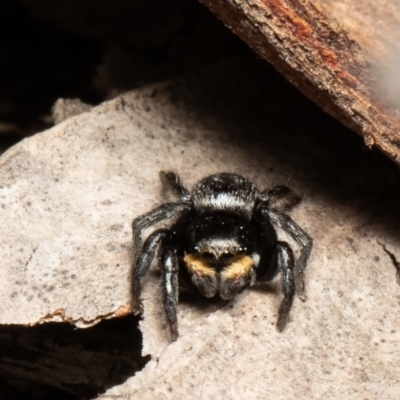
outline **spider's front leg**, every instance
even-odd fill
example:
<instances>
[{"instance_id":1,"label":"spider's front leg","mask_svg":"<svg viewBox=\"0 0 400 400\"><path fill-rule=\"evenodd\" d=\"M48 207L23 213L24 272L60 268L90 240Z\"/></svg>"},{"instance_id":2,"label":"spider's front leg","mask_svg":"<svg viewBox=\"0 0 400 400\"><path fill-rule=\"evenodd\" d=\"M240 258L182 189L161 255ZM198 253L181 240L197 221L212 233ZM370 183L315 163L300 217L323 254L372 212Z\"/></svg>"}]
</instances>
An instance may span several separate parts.
<instances>
[{"instance_id":1,"label":"spider's front leg","mask_svg":"<svg viewBox=\"0 0 400 400\"><path fill-rule=\"evenodd\" d=\"M167 203L163 204L155 209L133 220L132 227L134 244L133 251L133 264L135 265L137 260L141 253L142 249L142 235L144 230L165 219L169 219L178 215L181 215L185 212L190 210L192 206L190 202L178 202L176 203Z\"/></svg>"},{"instance_id":2,"label":"spider's front leg","mask_svg":"<svg viewBox=\"0 0 400 400\"><path fill-rule=\"evenodd\" d=\"M307 265L310 254L312 249L313 239L301 228L287 215L275 210L265 207L261 210L265 216L268 216L273 224L288 233L301 248L299 257L296 263L296 288L298 296L302 301L306 299L304 288L304 271Z\"/></svg>"},{"instance_id":3,"label":"spider's front leg","mask_svg":"<svg viewBox=\"0 0 400 400\"><path fill-rule=\"evenodd\" d=\"M289 318L289 313L292 306L293 300L295 293L295 288L294 265L294 257L293 252L289 245L285 242L277 242L278 252L278 267L281 273L281 281L282 289L284 297L281 304L279 311L277 323L277 327L280 332L285 328Z\"/></svg>"},{"instance_id":4,"label":"spider's front leg","mask_svg":"<svg viewBox=\"0 0 400 400\"><path fill-rule=\"evenodd\" d=\"M162 267L162 274L163 296L163 303L166 314L167 320L171 335L172 341L176 341L179 335L178 330L177 312L176 308L179 300L179 279L178 275L179 267L177 254L176 250L168 245L163 248L162 259L161 258Z\"/></svg>"},{"instance_id":5,"label":"spider's front leg","mask_svg":"<svg viewBox=\"0 0 400 400\"><path fill-rule=\"evenodd\" d=\"M148 270L153 260L159 249L161 243L166 236L168 231L164 229L161 229L154 232L146 239L141 252L134 260L132 269L131 284L131 305L132 313L135 315L139 314L143 312L143 307L140 299L141 289L141 282Z\"/></svg>"},{"instance_id":6,"label":"spider's front leg","mask_svg":"<svg viewBox=\"0 0 400 400\"><path fill-rule=\"evenodd\" d=\"M141 282L157 252L161 242L166 235L167 231L161 229L154 232L148 237L142 246L142 235L144 230L165 219L181 215L185 212L191 209L191 203L187 202L180 202L178 203L166 203L151 211L135 219L132 224L134 244L133 249L131 280L131 303L132 311L135 315L141 313L143 310L140 299L140 294Z\"/></svg>"}]
</instances>

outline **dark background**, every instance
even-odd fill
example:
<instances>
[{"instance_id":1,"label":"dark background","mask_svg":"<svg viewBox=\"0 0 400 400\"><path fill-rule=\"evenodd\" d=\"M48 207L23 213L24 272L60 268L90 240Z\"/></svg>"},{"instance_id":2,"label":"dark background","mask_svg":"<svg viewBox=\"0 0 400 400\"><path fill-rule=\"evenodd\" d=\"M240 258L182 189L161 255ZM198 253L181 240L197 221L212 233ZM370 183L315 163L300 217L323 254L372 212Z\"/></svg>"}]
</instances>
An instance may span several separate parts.
<instances>
[{"instance_id":1,"label":"dark background","mask_svg":"<svg viewBox=\"0 0 400 400\"><path fill-rule=\"evenodd\" d=\"M52 126L51 109L57 98L78 98L84 102L95 105L124 91L150 83L178 75L238 52L249 52L245 45L227 29L204 7L195 0L160 0L137 1L118 0L114 1L94 0L59 2L44 0L19 1L13 0L3 0L0 5L0 149L4 150L22 138L44 130Z\"/></svg>"}]
</instances>

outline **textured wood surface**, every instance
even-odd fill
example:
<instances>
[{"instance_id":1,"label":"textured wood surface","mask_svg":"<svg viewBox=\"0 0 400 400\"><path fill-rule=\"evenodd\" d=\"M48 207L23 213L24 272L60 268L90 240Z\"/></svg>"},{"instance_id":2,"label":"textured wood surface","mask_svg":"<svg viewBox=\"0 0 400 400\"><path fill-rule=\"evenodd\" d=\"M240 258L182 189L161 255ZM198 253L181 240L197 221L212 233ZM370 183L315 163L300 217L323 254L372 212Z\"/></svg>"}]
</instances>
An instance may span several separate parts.
<instances>
[{"instance_id":1,"label":"textured wood surface","mask_svg":"<svg viewBox=\"0 0 400 400\"><path fill-rule=\"evenodd\" d=\"M391 70L390 63L396 60L396 34L394 28L398 20L400 6L387 1L363 1L359 2L327 0L321 1L307 0L200 0L207 6L258 53L274 65L286 78L323 109L362 136L369 147L375 146L396 162L400 164L400 136L398 132L400 124L395 96L391 96L387 89L392 89L392 83L380 84Z\"/></svg>"}]
</instances>

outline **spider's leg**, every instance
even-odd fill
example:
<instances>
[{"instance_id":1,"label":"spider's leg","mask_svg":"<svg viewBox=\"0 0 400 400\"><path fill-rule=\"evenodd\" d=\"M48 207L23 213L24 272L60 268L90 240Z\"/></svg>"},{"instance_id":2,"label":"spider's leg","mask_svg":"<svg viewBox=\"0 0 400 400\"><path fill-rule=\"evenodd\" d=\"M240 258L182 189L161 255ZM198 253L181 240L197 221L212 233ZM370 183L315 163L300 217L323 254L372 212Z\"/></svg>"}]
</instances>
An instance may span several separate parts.
<instances>
[{"instance_id":1,"label":"spider's leg","mask_svg":"<svg viewBox=\"0 0 400 400\"><path fill-rule=\"evenodd\" d=\"M294 193L288 186L284 185L278 185L271 189L267 189L260 193L258 197L259 201L267 204L269 208L272 208L282 212L286 212L294 208L301 201L301 197Z\"/></svg>"},{"instance_id":2,"label":"spider's leg","mask_svg":"<svg viewBox=\"0 0 400 400\"><path fill-rule=\"evenodd\" d=\"M284 297L281 304L279 311L277 323L277 330L282 331L285 327L289 318L289 313L292 305L295 292L294 262L294 257L293 252L290 246L285 242L278 242L278 267L281 272L281 281L282 289Z\"/></svg>"},{"instance_id":3,"label":"spider's leg","mask_svg":"<svg viewBox=\"0 0 400 400\"><path fill-rule=\"evenodd\" d=\"M166 203L147 213L142 215L137 218L133 220L132 226L134 243L133 252L133 258L135 263L139 256L141 252L142 244L142 234L145 229L163 220L180 215L185 212L190 210L192 206L190 202L180 202L176 203Z\"/></svg>"},{"instance_id":4,"label":"spider's leg","mask_svg":"<svg viewBox=\"0 0 400 400\"><path fill-rule=\"evenodd\" d=\"M287 215L265 207L262 210L263 214L268 216L273 224L288 233L301 248L300 255L296 263L296 286L298 297L304 301L306 298L304 290L304 272L312 249L313 239L301 228Z\"/></svg>"},{"instance_id":5,"label":"spider's leg","mask_svg":"<svg viewBox=\"0 0 400 400\"><path fill-rule=\"evenodd\" d=\"M186 200L190 198L190 193L186 186L184 184L179 176L179 175L174 172L168 171L160 171L160 178L162 182L166 185L177 195L182 199Z\"/></svg>"},{"instance_id":6,"label":"spider's leg","mask_svg":"<svg viewBox=\"0 0 400 400\"><path fill-rule=\"evenodd\" d=\"M165 238L168 231L164 229L159 229L151 234L146 240L144 244L141 252L137 260L137 263L135 259L132 266L131 285L131 303L132 313L136 315L143 312L143 307L140 299L141 289L141 282L158 251L161 241Z\"/></svg>"},{"instance_id":7,"label":"spider's leg","mask_svg":"<svg viewBox=\"0 0 400 400\"><path fill-rule=\"evenodd\" d=\"M178 330L177 311L176 309L179 297L179 286L178 273L179 269L178 258L176 252L176 250L171 247L167 246L163 249L162 260L162 265L163 269L162 273L163 279L163 303L166 314L168 324L171 334L172 341L176 341L179 335Z\"/></svg>"}]
</instances>

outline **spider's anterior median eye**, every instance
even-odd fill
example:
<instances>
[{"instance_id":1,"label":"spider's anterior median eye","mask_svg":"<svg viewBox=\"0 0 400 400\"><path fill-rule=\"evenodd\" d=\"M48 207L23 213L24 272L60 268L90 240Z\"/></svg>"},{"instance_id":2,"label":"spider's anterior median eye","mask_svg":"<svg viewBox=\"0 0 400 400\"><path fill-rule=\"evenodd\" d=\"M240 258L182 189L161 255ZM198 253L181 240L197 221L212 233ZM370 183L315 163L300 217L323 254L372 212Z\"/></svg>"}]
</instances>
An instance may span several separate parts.
<instances>
[{"instance_id":1,"label":"spider's anterior median eye","mask_svg":"<svg viewBox=\"0 0 400 400\"><path fill-rule=\"evenodd\" d=\"M202 259L207 263L215 263L217 260L214 254L210 252L202 252L201 255Z\"/></svg>"},{"instance_id":2,"label":"spider's anterior median eye","mask_svg":"<svg viewBox=\"0 0 400 400\"><path fill-rule=\"evenodd\" d=\"M225 264L232 262L235 257L235 255L229 252L225 252L220 256L219 261Z\"/></svg>"}]
</instances>

